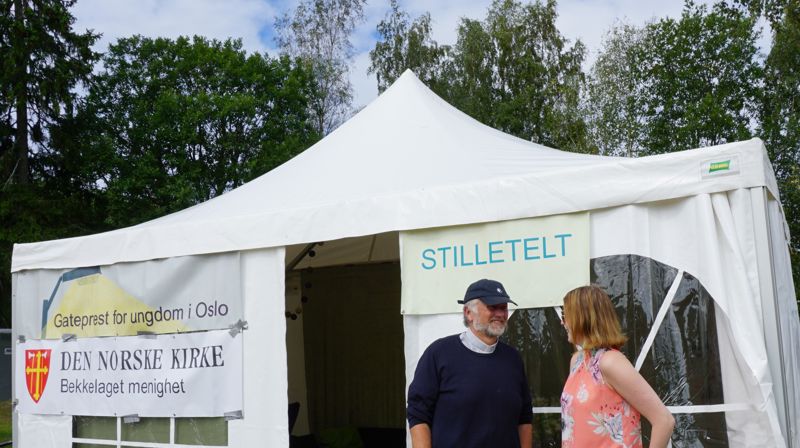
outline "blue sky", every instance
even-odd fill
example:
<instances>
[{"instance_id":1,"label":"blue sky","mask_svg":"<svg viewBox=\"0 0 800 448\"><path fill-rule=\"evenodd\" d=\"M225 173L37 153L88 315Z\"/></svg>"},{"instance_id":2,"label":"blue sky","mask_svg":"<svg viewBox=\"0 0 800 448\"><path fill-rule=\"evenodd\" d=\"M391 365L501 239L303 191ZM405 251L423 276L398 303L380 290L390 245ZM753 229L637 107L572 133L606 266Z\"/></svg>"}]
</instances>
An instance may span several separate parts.
<instances>
[{"instance_id":1,"label":"blue sky","mask_svg":"<svg viewBox=\"0 0 800 448\"><path fill-rule=\"evenodd\" d=\"M229 37L241 39L246 50L276 54L273 31L275 17L290 11L296 4L296 0L79 0L73 9L77 30L91 29L103 35L95 50L103 51L118 38L138 34L150 37L176 37L182 35L201 35L222 40ZM684 2L676 0L560 0L558 4L558 27L564 36L571 40L581 39L588 48L587 68L594 59L606 31L617 21L640 25L655 18L679 16ZM414 18L427 11L431 13L434 39L441 44L451 44L455 42L457 25L461 17L483 19L492 0L401 0L400 5ZM377 25L389 9L389 0L369 0L365 10L366 20L357 29L351 39L356 49L350 78L354 88L354 107L358 108L370 102L377 94L376 80L365 73L369 64L368 52L374 45ZM768 44L768 31L762 37L762 49ZM708 0L697 3L712 3Z\"/></svg>"}]
</instances>

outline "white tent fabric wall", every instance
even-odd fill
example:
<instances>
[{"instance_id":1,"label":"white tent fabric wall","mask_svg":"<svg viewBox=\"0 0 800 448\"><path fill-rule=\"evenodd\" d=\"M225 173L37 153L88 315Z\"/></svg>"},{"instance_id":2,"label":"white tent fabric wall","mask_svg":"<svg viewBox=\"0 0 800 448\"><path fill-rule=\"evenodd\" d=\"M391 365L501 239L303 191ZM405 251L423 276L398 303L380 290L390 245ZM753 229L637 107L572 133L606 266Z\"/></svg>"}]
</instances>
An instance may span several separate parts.
<instances>
[{"instance_id":1,"label":"white tent fabric wall","mask_svg":"<svg viewBox=\"0 0 800 448\"><path fill-rule=\"evenodd\" d=\"M58 277L62 274L61 270L40 269L40 270L25 271L13 274L14 284L14 297L36 298L35 299L15 301L12 318L13 324L14 340L20 335L28 337L32 335L38 335L41 331L41 301L51 296L53 285L57 284Z\"/></svg>"},{"instance_id":2,"label":"white tent fabric wall","mask_svg":"<svg viewBox=\"0 0 800 448\"><path fill-rule=\"evenodd\" d=\"M770 241L774 270L780 334L779 339L782 345L783 365L786 380L784 398L786 402L787 410L786 415L789 422L793 422L792 431L788 436L792 441L794 447L800 447L800 404L797 399L800 395L800 321L793 282L790 259L788 250L789 232L780 205L775 199L768 201L768 212L770 227Z\"/></svg>"},{"instance_id":3,"label":"white tent fabric wall","mask_svg":"<svg viewBox=\"0 0 800 448\"><path fill-rule=\"evenodd\" d=\"M244 400L243 419L230 421L228 447L235 448L245 448L261 446L287 447L289 443L288 421L287 417L288 399L287 359L285 339L286 323L284 315L285 305L285 248L278 248L243 252L243 285L245 312L248 328L244 332L244 357L243 374Z\"/></svg>"},{"instance_id":4,"label":"white tent fabric wall","mask_svg":"<svg viewBox=\"0 0 800 448\"><path fill-rule=\"evenodd\" d=\"M72 430L72 416L65 416L22 414L13 411L13 446L36 448L52 448L64 446L71 446ZM40 300L15 301L15 297L47 297L51 291L45 291L44 284L53 284L59 273L55 271L51 272L46 283L40 282L20 282L19 277L23 275L39 275L48 276L48 270L12 274L12 341L18 340L19 335L28 334L37 334L25 330L37 328L36 322L40 322L40 316L37 311L41 305ZM12 374L12 391L18 381L25 381L25 376ZM23 283L38 289L33 291L20 290L19 285ZM12 357L12 371L17 373L19 369L16 365L16 357Z\"/></svg>"},{"instance_id":5,"label":"white tent fabric wall","mask_svg":"<svg viewBox=\"0 0 800 448\"><path fill-rule=\"evenodd\" d=\"M759 284L755 255L751 194L749 190L738 190L728 193L705 194L684 199L598 210L591 213L591 258L622 254L635 254L648 257L689 273L701 281L716 302L720 355L730 447L769 446L785 446L779 422L777 399L772 390L773 380L766 353L761 305L759 288L772 286ZM463 331L461 316L457 315L405 316L407 377L411 381L418 358L430 342L445 335ZM704 407L696 407L693 412L708 412Z\"/></svg>"},{"instance_id":6,"label":"white tent fabric wall","mask_svg":"<svg viewBox=\"0 0 800 448\"><path fill-rule=\"evenodd\" d=\"M15 438L13 446L17 446L29 448L46 448L67 447L71 446L72 420L70 416L52 416L25 414L17 414L17 431L14 436Z\"/></svg>"}]
</instances>

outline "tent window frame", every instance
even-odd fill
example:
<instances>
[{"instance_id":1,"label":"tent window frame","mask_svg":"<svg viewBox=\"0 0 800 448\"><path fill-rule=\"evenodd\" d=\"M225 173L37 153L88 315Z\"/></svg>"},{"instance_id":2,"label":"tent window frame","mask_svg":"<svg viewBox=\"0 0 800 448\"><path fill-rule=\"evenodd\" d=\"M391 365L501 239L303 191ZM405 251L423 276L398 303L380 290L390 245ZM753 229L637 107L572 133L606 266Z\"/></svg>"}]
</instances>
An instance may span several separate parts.
<instances>
[{"instance_id":1,"label":"tent window frame","mask_svg":"<svg viewBox=\"0 0 800 448\"><path fill-rule=\"evenodd\" d=\"M140 421L145 420L168 419L168 429L167 434L168 440L151 442L128 440L123 439L124 425L130 424L123 421L125 417L103 416L72 416L73 427L70 441L73 448L91 447L96 448L108 447L125 448L220 448L229 446L229 422L222 417L219 417L220 429L224 429L224 444L216 444L200 443L196 444L176 443L176 437L180 421L196 420L191 417L143 417ZM91 419L104 419L111 417L115 419L115 437L111 439L76 437L76 417L88 419L91 426Z\"/></svg>"}]
</instances>

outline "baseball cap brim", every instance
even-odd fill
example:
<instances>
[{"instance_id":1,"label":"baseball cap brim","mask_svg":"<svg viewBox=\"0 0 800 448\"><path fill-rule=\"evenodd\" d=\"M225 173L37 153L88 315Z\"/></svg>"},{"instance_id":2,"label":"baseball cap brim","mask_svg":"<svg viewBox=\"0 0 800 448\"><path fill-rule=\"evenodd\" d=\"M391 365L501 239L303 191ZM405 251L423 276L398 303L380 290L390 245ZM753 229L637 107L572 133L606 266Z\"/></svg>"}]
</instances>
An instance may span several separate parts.
<instances>
[{"instance_id":1,"label":"baseball cap brim","mask_svg":"<svg viewBox=\"0 0 800 448\"><path fill-rule=\"evenodd\" d=\"M465 304L471 300L478 299L482 301L485 305L490 306L497 305L503 303L511 303L518 307L517 303L505 296L488 296L484 297L475 297L468 300L458 300L457 302L460 304Z\"/></svg>"}]
</instances>

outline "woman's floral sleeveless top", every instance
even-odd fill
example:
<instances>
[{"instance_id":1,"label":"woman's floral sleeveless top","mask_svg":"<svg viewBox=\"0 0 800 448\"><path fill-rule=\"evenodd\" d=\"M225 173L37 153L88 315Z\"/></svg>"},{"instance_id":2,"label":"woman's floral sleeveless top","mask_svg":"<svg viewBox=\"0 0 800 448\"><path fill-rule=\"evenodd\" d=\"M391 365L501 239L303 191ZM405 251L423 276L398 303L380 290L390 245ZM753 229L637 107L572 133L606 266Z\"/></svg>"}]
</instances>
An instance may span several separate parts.
<instances>
[{"instance_id":1,"label":"woman's floral sleeveless top","mask_svg":"<svg viewBox=\"0 0 800 448\"><path fill-rule=\"evenodd\" d=\"M596 447L600 448L613 447L636 448L642 447L640 419L640 413L633 408L613 389L604 382L599 366L600 360L607 349L583 350L578 352L576 361L565 384L561 397L562 441L562 448Z\"/></svg>"}]
</instances>

